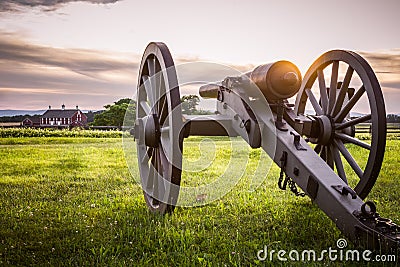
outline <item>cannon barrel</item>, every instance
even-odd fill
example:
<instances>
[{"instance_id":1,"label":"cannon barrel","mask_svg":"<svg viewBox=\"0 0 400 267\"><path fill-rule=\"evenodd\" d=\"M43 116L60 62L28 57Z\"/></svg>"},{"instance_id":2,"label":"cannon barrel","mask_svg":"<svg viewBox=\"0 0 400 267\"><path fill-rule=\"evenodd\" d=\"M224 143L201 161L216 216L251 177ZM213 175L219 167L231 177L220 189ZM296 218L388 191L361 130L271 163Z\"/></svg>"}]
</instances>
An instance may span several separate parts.
<instances>
[{"instance_id":1,"label":"cannon barrel","mask_svg":"<svg viewBox=\"0 0 400 267\"><path fill-rule=\"evenodd\" d=\"M218 89L219 91L220 86L216 84L207 84L200 87L199 92L200 96L204 98L217 98L218 94Z\"/></svg>"},{"instance_id":2,"label":"cannon barrel","mask_svg":"<svg viewBox=\"0 0 400 267\"><path fill-rule=\"evenodd\" d=\"M286 99L292 97L299 91L302 80L300 72L296 65L288 61L279 61L262 65L257 67L252 71L245 74L250 80L258 86L268 101L272 101ZM204 98L215 98L217 97L220 86L216 84L206 84L208 85L201 86L199 90L200 96Z\"/></svg>"},{"instance_id":3,"label":"cannon barrel","mask_svg":"<svg viewBox=\"0 0 400 267\"><path fill-rule=\"evenodd\" d=\"M299 91L302 81L300 72L296 65L288 61L278 61L273 63L257 66L251 73L250 78L260 89L268 101L280 100L289 98L295 95Z\"/></svg>"}]
</instances>

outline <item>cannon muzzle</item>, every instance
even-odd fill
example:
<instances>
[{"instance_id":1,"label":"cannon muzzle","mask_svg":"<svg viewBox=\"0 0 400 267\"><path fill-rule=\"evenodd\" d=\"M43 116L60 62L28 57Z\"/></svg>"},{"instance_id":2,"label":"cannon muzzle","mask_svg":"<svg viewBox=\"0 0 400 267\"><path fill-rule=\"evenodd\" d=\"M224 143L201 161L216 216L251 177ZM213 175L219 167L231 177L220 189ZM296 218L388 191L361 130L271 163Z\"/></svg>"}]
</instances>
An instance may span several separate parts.
<instances>
[{"instance_id":1,"label":"cannon muzzle","mask_svg":"<svg viewBox=\"0 0 400 267\"><path fill-rule=\"evenodd\" d=\"M251 72L250 77L253 82L258 86L268 101L272 101L285 99L289 98L293 96L299 91L302 80L301 78L301 74L297 67L292 63L288 61L278 61L273 63L261 65L257 67Z\"/></svg>"},{"instance_id":2,"label":"cannon muzzle","mask_svg":"<svg viewBox=\"0 0 400 267\"><path fill-rule=\"evenodd\" d=\"M200 87L199 92L200 96L204 98L217 98L218 94L218 89L219 91L220 86L216 84L207 84Z\"/></svg>"}]
</instances>

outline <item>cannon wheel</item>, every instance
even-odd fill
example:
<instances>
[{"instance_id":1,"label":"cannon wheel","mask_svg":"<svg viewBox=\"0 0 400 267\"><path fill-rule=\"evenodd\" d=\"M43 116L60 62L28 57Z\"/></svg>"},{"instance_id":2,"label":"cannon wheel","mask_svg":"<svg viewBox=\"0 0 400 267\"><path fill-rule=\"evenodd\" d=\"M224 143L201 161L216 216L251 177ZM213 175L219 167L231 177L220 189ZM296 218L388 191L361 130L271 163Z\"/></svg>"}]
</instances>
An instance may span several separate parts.
<instances>
[{"instance_id":1,"label":"cannon wheel","mask_svg":"<svg viewBox=\"0 0 400 267\"><path fill-rule=\"evenodd\" d=\"M333 50L322 55L314 62L305 75L303 82L296 100L295 111L298 115L305 113L307 101L311 104L315 117L330 122L327 129L331 132L323 138L309 139L316 144L314 149L345 182L347 182L346 172L354 172L358 178L356 186L352 189L363 199L369 194L379 174L384 155L386 140L386 116L383 95L378 81L370 65L359 55L353 52L340 50ZM366 122L370 122L371 143L369 144L355 137L355 126ZM351 152L350 146L359 146L368 157L367 161L360 166ZM364 105L370 105L368 114L353 118L350 113L360 101L364 101ZM339 68L346 71L342 81L338 82ZM330 76L328 87L325 81L324 68ZM342 158L346 161L351 168L343 166ZM333 91L329 88L338 88ZM316 90L312 91L313 85Z\"/></svg>"},{"instance_id":2,"label":"cannon wheel","mask_svg":"<svg viewBox=\"0 0 400 267\"><path fill-rule=\"evenodd\" d=\"M180 103L180 95L174 63L168 48L164 43L154 42L148 45L143 55L140 67L139 77L137 91L137 110L135 128L139 130L139 133L135 134L137 141L137 151L141 183L146 203L151 211L162 214L173 211L178 198L181 177L182 157L182 139L179 134L182 123L182 117Z\"/></svg>"}]
</instances>

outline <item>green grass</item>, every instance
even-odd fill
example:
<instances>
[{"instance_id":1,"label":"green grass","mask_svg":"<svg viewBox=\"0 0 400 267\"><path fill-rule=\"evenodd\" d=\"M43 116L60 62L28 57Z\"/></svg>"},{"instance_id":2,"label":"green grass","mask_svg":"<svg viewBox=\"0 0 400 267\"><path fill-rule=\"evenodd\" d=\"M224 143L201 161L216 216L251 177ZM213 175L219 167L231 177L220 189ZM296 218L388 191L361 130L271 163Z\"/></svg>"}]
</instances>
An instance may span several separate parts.
<instances>
[{"instance_id":1,"label":"green grass","mask_svg":"<svg viewBox=\"0 0 400 267\"><path fill-rule=\"evenodd\" d=\"M242 152L233 156L238 160L250 153L248 166L238 166L236 171L245 173L234 189L222 198L208 205L192 208L176 208L174 213L163 217L152 214L146 208L141 189L129 172L125 160L120 138L34 138L0 138L0 226L0 265L69 265L84 266L88 265L115 266L262 266L271 262L259 262L255 254L266 245L273 249L295 250L312 249L318 251L336 246L336 239L344 237L330 220L307 198L298 198L289 192L278 190L277 183L279 169L274 165L263 183L255 192L249 192L249 182L260 154L259 150L250 151L243 141L234 140L242 144ZM185 157L189 165L200 169L204 167L199 159L215 159L207 169L196 172L185 171L182 176L182 185L197 185L211 181L226 170L226 157L231 155L230 142L223 138L213 138L200 144L208 153L202 154L199 147L200 138L190 138L185 144ZM388 140L387 151L380 178L368 198L377 202L381 216L392 218L396 224L400 224L399 185L399 159L400 140ZM334 263L325 260L322 264L342 266L343 262ZM304 266L304 262L292 263L288 265Z\"/></svg>"}]
</instances>

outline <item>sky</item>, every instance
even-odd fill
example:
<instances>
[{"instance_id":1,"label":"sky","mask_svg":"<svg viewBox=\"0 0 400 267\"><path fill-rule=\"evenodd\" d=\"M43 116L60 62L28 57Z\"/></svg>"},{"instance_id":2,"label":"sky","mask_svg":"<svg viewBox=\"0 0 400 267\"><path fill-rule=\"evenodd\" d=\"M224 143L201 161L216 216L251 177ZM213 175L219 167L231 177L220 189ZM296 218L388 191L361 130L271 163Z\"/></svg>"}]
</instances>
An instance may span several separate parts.
<instances>
[{"instance_id":1,"label":"sky","mask_svg":"<svg viewBox=\"0 0 400 267\"><path fill-rule=\"evenodd\" d=\"M353 0L321 1L315 0L293 1L289 0L269 1L258 0L248 1L208 0L200 1L168 0L139 1L133 0L88 0L84 1L68 0L0 0L0 109L45 109L50 105L56 107L64 103L68 107L73 108L77 105L86 110L97 110L121 98L134 97L141 55L149 41L161 41L167 44L177 64L195 61L204 61L228 65L243 70L250 70L257 65L284 59L294 62L304 75L308 67L321 54L332 49L344 49L356 51L365 57L377 74L384 94L387 113L400 113L400 15L400 0ZM182 94L193 93L192 89L183 89Z\"/></svg>"}]
</instances>

